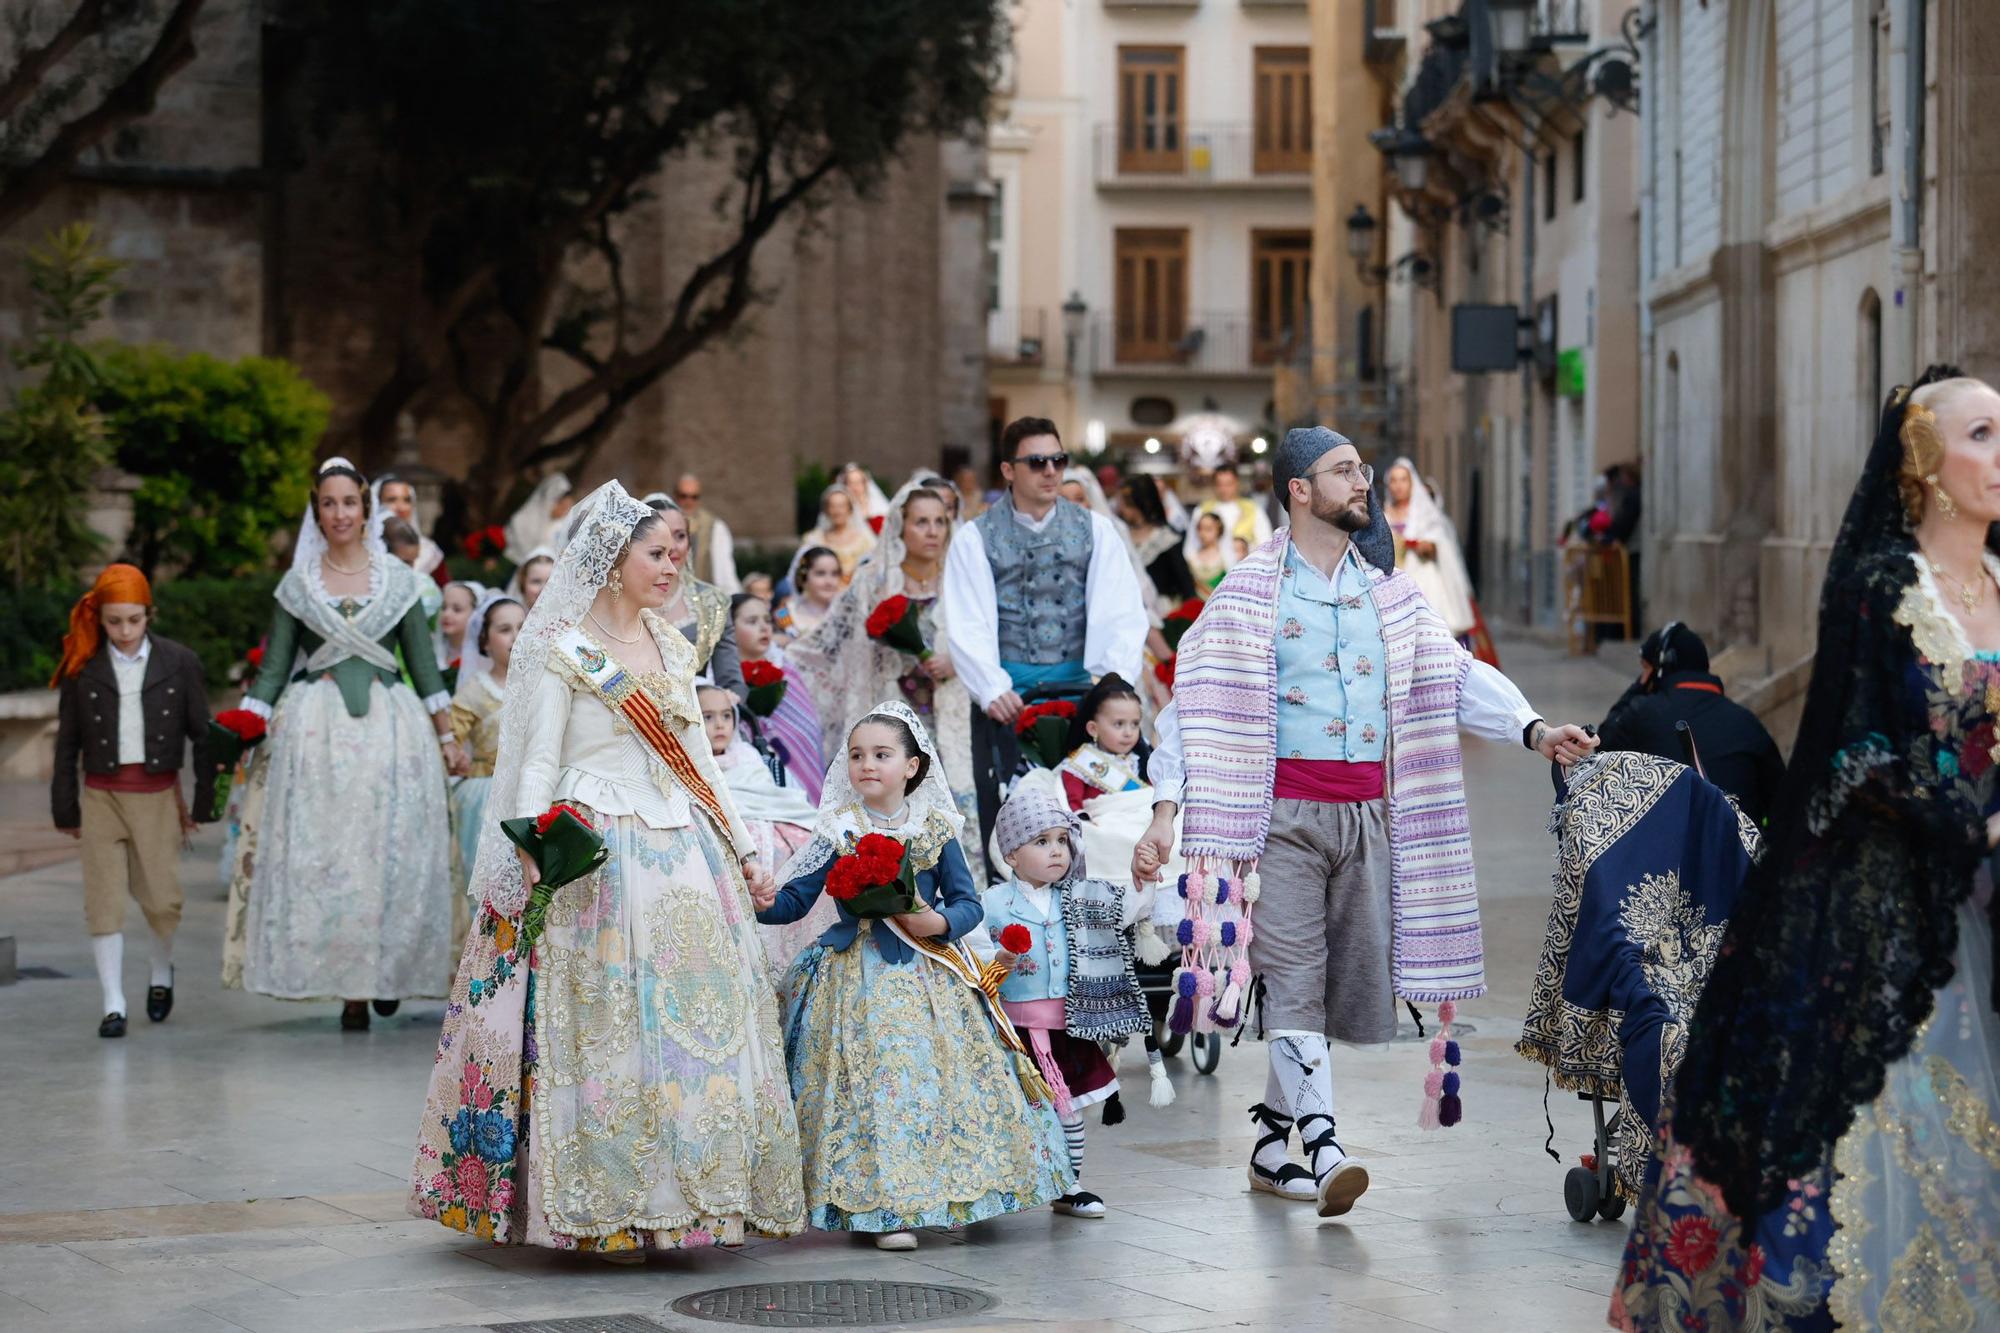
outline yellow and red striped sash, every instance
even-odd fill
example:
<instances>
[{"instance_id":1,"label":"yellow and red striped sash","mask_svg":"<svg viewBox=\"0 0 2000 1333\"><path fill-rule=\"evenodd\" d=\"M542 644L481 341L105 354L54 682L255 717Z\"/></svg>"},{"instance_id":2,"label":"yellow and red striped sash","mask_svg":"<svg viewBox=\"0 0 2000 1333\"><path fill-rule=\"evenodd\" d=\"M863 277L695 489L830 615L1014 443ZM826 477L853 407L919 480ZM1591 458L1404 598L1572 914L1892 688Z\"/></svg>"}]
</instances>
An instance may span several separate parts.
<instances>
[{"instance_id":1,"label":"yellow and red striped sash","mask_svg":"<svg viewBox=\"0 0 2000 1333\"><path fill-rule=\"evenodd\" d=\"M607 707L625 717L648 748L666 765L726 840L730 838L730 822L721 801L656 706L625 667L575 629L563 638L561 648L580 676Z\"/></svg>"}]
</instances>

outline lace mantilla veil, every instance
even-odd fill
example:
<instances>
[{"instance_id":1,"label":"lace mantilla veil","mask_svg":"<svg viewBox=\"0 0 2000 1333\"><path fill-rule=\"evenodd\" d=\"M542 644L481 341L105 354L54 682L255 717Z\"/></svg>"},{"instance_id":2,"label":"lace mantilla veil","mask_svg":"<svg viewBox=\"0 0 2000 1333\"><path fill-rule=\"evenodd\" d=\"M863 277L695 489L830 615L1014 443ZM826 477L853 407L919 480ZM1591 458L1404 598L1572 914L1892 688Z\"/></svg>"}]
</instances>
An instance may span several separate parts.
<instances>
[{"instance_id":1,"label":"lace mantilla veil","mask_svg":"<svg viewBox=\"0 0 2000 1333\"><path fill-rule=\"evenodd\" d=\"M486 901L499 916L514 917L524 909L528 896L520 863L512 844L500 830L500 821L515 815L535 696L553 649L564 636L579 626L629 545L634 529L656 512L631 496L615 480L590 493L572 512L567 539L543 591L517 635L508 673L497 758L468 890L475 901Z\"/></svg>"},{"instance_id":2,"label":"lace mantilla veil","mask_svg":"<svg viewBox=\"0 0 2000 1333\"><path fill-rule=\"evenodd\" d=\"M876 828L863 813L856 813L861 801L848 776L846 737L829 763L812 839L793 854L776 875L779 886L812 873L833 861L846 835L878 831L901 839L926 825L934 817L944 820L954 839L962 832L962 816L946 782L936 746L921 720L903 701L895 700L879 703L854 724L856 728L871 718L891 718L907 726L929 763L923 780L908 794L904 821L895 828Z\"/></svg>"},{"instance_id":3,"label":"lace mantilla veil","mask_svg":"<svg viewBox=\"0 0 2000 1333\"><path fill-rule=\"evenodd\" d=\"M290 570L303 572L317 567L329 546L317 523L314 498L309 490L298 535L292 550ZM365 535L364 545L372 560L387 553L383 539L384 509L372 498ZM336 468L347 468L359 473L359 469L344 457L336 456L322 461L315 474L315 479ZM364 488L365 492L374 498L379 486Z\"/></svg>"},{"instance_id":4,"label":"lace mantilla veil","mask_svg":"<svg viewBox=\"0 0 2000 1333\"><path fill-rule=\"evenodd\" d=\"M479 648L479 639L491 609L501 601L510 601L520 604L519 597L499 589L486 589L482 584L454 581L477 590L475 608L468 620L461 645L459 682L461 687L479 675L491 672L492 658Z\"/></svg>"}]
</instances>

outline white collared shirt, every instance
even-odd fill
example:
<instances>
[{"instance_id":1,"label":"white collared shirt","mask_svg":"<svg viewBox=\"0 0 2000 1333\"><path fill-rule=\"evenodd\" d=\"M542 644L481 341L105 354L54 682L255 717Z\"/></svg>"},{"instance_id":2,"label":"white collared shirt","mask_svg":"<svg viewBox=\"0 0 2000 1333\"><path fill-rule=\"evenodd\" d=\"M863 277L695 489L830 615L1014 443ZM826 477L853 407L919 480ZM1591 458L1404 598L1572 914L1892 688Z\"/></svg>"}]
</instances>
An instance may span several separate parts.
<instances>
[{"instance_id":1,"label":"white collared shirt","mask_svg":"<svg viewBox=\"0 0 2000 1333\"><path fill-rule=\"evenodd\" d=\"M141 642L135 654L128 656L107 640L106 643L118 689L118 726L117 761L119 765L143 764L145 760L143 688L151 646L149 634Z\"/></svg>"}]
</instances>

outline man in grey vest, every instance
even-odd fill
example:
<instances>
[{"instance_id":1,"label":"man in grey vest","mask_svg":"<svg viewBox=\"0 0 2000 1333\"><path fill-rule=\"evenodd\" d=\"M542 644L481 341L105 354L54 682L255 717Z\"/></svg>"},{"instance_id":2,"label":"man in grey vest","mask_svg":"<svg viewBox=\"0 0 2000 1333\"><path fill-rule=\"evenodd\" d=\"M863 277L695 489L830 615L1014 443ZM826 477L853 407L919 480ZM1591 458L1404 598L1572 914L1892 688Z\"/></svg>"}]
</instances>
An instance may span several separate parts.
<instances>
[{"instance_id":1,"label":"man in grey vest","mask_svg":"<svg viewBox=\"0 0 2000 1333\"><path fill-rule=\"evenodd\" d=\"M1108 519L1059 496L1067 455L1053 421L1027 416L1007 425L1001 439L1001 474L1008 488L990 509L957 531L946 558L941 595L946 638L954 666L982 713L974 718L974 745L984 754L996 738L1010 743L1012 725L1024 706L1023 694L1040 689L1087 689L1095 677L1115 672L1132 682L1139 681L1149 623L1138 581L1121 536ZM981 782L982 821L991 820L992 795Z\"/></svg>"}]
</instances>

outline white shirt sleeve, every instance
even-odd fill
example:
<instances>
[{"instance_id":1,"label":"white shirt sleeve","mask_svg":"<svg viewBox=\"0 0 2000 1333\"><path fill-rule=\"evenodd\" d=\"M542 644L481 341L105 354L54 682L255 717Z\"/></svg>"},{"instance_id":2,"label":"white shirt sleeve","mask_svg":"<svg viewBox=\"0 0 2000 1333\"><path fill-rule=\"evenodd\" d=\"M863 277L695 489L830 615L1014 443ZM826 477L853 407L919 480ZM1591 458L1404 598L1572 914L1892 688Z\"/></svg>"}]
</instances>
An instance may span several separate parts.
<instances>
[{"instance_id":1,"label":"white shirt sleeve","mask_svg":"<svg viewBox=\"0 0 2000 1333\"><path fill-rule=\"evenodd\" d=\"M1265 505L1253 497L1247 497L1241 502L1250 509L1254 517L1255 539L1250 543L1253 550L1260 546L1274 535L1274 530Z\"/></svg>"},{"instance_id":2,"label":"white shirt sleeve","mask_svg":"<svg viewBox=\"0 0 2000 1333\"><path fill-rule=\"evenodd\" d=\"M941 588L946 638L954 668L981 710L1012 689L1011 679L999 664L997 604L992 575L981 534L975 524L967 524L954 535L947 553Z\"/></svg>"},{"instance_id":3,"label":"white shirt sleeve","mask_svg":"<svg viewBox=\"0 0 2000 1333\"><path fill-rule=\"evenodd\" d=\"M1162 710L1156 720L1157 740L1147 765L1147 776L1154 789L1154 803L1168 801L1180 805L1184 794L1185 776L1184 757L1178 721L1177 700Z\"/></svg>"},{"instance_id":4,"label":"white shirt sleeve","mask_svg":"<svg viewBox=\"0 0 2000 1333\"><path fill-rule=\"evenodd\" d=\"M713 576L713 583L720 591L733 596L741 591L741 585L733 554L733 536L729 528L720 518L713 521L710 535L711 547L711 572Z\"/></svg>"},{"instance_id":5,"label":"white shirt sleeve","mask_svg":"<svg viewBox=\"0 0 2000 1333\"><path fill-rule=\"evenodd\" d=\"M1092 513L1093 547L1087 571L1087 620L1085 642L1085 667L1094 677L1116 672L1136 688L1143 670L1145 643L1150 627L1146 605L1126 546L1108 518Z\"/></svg>"},{"instance_id":6,"label":"white shirt sleeve","mask_svg":"<svg viewBox=\"0 0 2000 1333\"><path fill-rule=\"evenodd\" d=\"M1458 718L1462 729L1480 737L1520 746L1525 728L1542 717L1510 679L1494 667L1475 659L1464 682L1459 699Z\"/></svg>"}]
</instances>

